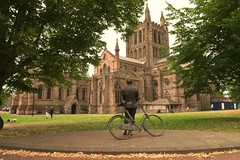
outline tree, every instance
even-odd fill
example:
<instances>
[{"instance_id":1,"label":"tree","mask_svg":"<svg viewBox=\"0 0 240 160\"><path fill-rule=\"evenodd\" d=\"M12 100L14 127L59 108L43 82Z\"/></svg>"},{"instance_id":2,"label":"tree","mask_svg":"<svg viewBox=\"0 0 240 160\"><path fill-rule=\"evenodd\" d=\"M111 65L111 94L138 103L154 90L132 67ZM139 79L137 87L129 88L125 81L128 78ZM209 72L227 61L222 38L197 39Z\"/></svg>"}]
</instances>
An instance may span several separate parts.
<instances>
[{"instance_id":1,"label":"tree","mask_svg":"<svg viewBox=\"0 0 240 160\"><path fill-rule=\"evenodd\" d=\"M9 90L5 89L3 93L2 91L0 94L1 99L0 97L0 109L4 107L5 107L5 106L7 102L10 98L11 96L11 92Z\"/></svg>"},{"instance_id":2,"label":"tree","mask_svg":"<svg viewBox=\"0 0 240 160\"><path fill-rule=\"evenodd\" d=\"M138 19L141 15L144 5L144 0L53 0L24 0L18 1L2 0L0 4L0 94L4 88L21 91L33 91L32 80L37 80L43 82L47 85L52 86L66 83L66 77L75 80L84 78L88 69L89 64L97 65L99 61L98 53L104 48L105 42L101 41L101 36L105 30L113 26L118 33L123 33L123 37L129 35L138 23Z\"/></svg>"},{"instance_id":3,"label":"tree","mask_svg":"<svg viewBox=\"0 0 240 160\"><path fill-rule=\"evenodd\" d=\"M174 8L171 4L168 4L167 10L171 12L166 17L168 23L172 25L175 29L170 32L176 36L176 40L172 49L171 57L168 59L171 65L171 69L177 74L177 82L181 88L185 88L185 97L190 97L196 93L205 93L222 92L229 86L234 86L239 89L240 87L240 30L240 2L237 0L189 0L193 7L187 7L179 9Z\"/></svg>"},{"instance_id":4,"label":"tree","mask_svg":"<svg viewBox=\"0 0 240 160\"><path fill-rule=\"evenodd\" d=\"M228 95L230 96L230 99L239 103L240 101L240 85L236 86L228 86L228 93L229 91Z\"/></svg>"}]
</instances>

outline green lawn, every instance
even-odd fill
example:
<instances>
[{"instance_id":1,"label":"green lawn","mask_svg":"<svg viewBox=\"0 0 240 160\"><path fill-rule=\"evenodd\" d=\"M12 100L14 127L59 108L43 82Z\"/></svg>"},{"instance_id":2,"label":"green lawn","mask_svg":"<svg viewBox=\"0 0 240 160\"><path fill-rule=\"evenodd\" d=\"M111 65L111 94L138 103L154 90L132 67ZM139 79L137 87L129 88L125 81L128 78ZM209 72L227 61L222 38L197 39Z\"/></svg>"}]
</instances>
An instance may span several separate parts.
<instances>
[{"instance_id":1,"label":"green lawn","mask_svg":"<svg viewBox=\"0 0 240 160\"><path fill-rule=\"evenodd\" d=\"M3 128L0 132L0 137L24 136L28 135L41 134L51 134L63 132L68 132L88 130L105 130L107 129L106 125L108 121L113 114L92 114L60 115L54 115L53 119L46 119L44 115L33 115L35 116L27 115L17 115L0 112L1 117L3 118L5 123ZM163 120L167 129L172 130L204 130L211 131L234 132L240 132L240 110L230 110L228 111L217 111L195 112L172 113L170 114L164 113L158 114ZM12 119L14 118L18 119L16 123L6 123L7 119ZM137 114L136 121L137 121L141 118L142 114Z\"/></svg>"}]
</instances>

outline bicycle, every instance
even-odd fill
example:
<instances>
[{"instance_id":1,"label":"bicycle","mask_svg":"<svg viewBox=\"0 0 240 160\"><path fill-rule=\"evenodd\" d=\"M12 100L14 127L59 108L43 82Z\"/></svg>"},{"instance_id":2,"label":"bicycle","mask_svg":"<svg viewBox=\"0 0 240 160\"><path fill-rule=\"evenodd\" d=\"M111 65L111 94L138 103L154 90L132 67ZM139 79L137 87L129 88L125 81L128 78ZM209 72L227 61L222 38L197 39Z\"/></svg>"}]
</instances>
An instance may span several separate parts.
<instances>
[{"instance_id":1,"label":"bicycle","mask_svg":"<svg viewBox=\"0 0 240 160\"><path fill-rule=\"evenodd\" d=\"M156 137L160 136L164 133L165 129L164 124L161 118L157 115L153 114L149 115L144 109L141 103L139 105L143 112L143 115L138 123L134 123L134 121L127 110L126 110L124 105L119 105L117 106L122 106L123 108L124 109L122 114L114 115L114 116L110 118L107 125L108 129L113 137L119 140L124 140L128 139L131 135L132 134L123 134L125 130L128 133L134 131L136 131L141 132L143 128L150 136ZM125 110L128 115L129 115L130 119L126 118L126 117L124 114Z\"/></svg>"}]
</instances>

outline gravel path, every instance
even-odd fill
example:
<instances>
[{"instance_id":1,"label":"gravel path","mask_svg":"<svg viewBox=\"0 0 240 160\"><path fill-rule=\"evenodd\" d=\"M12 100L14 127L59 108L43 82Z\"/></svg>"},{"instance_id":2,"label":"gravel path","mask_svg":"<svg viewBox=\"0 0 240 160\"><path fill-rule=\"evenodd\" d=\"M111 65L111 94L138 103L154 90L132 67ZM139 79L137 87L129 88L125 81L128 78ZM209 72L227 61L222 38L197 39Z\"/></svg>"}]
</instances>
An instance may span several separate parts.
<instances>
[{"instance_id":1,"label":"gravel path","mask_svg":"<svg viewBox=\"0 0 240 160\"><path fill-rule=\"evenodd\" d=\"M33 159L40 160L79 160L81 157L81 160L90 160L97 159L102 160L106 159L115 160L119 159L122 160L145 160L149 159L166 160L227 160L239 160L240 158L240 150L235 150L222 152L202 153L177 154L146 154L142 153L136 154L131 154L111 155L91 154L89 155L81 153L64 153L56 152L52 153L44 152L34 152L19 150L0 150L0 160L35 160Z\"/></svg>"}]
</instances>

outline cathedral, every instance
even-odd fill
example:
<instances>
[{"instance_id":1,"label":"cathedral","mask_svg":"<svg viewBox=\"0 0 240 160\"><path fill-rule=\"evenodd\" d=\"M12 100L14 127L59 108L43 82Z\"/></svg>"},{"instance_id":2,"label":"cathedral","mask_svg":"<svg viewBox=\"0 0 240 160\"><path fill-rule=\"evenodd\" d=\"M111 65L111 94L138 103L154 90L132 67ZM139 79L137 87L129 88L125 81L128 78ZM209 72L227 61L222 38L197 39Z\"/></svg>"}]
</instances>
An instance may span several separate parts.
<instances>
[{"instance_id":1,"label":"cathedral","mask_svg":"<svg viewBox=\"0 0 240 160\"><path fill-rule=\"evenodd\" d=\"M99 114L114 113L118 112L117 104L121 102L121 91L126 85L126 79L130 77L133 81L133 85L139 89L140 96L140 100L144 107L149 112L153 112L157 113L164 112L174 112L201 109L201 107L209 107L210 101L210 95L198 94L187 99L183 97L184 89L178 88L175 83L176 75L167 71L168 68L167 59L169 55L169 37L168 28L164 22L164 17L162 12L158 23L152 22L148 5L146 5L145 12L145 19L139 25L132 36L129 37L126 43L126 57L120 56L120 50L116 39L115 51L111 52L107 48L100 54L101 61L99 65L94 68L94 74L86 80L78 81L73 81L71 88L49 87L40 82L35 82L34 85L39 88L38 93L25 93L16 95L7 103L11 108L9 113L24 114L38 114L45 113L45 107L50 106L54 108L54 113L74 114L85 113L97 113Z\"/></svg>"}]
</instances>

